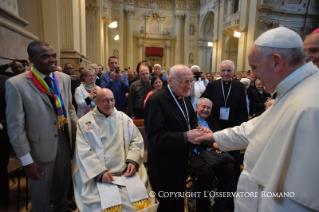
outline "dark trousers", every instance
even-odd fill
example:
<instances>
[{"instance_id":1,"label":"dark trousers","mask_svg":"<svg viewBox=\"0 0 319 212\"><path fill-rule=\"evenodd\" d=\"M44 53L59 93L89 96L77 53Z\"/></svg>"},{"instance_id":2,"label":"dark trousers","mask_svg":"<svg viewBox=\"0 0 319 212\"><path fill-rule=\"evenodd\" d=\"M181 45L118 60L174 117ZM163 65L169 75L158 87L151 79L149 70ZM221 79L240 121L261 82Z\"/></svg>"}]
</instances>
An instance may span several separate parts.
<instances>
[{"instance_id":1,"label":"dark trousers","mask_svg":"<svg viewBox=\"0 0 319 212\"><path fill-rule=\"evenodd\" d=\"M190 165L193 172L192 175L198 177L194 184L196 191L201 193L198 199L198 203L197 207L198 211L203 212L211 212L211 203L209 199L210 195L213 195L212 188L212 184L215 177L216 176L218 180L218 192L233 192L234 190L233 184L234 176L234 167L233 163L229 163L225 165L219 167L213 170L208 167L205 162L198 154L192 153L190 157ZM214 200L215 202L213 206L213 212L229 212L234 210L234 201L232 197L215 197Z\"/></svg>"},{"instance_id":2,"label":"dark trousers","mask_svg":"<svg viewBox=\"0 0 319 212\"><path fill-rule=\"evenodd\" d=\"M134 117L137 119L143 119L144 117L144 109L142 108L133 108Z\"/></svg>"},{"instance_id":3,"label":"dark trousers","mask_svg":"<svg viewBox=\"0 0 319 212\"><path fill-rule=\"evenodd\" d=\"M1 143L0 152L0 211L5 211L9 204L9 190L8 171L7 166L8 166L10 154L10 150L11 146L7 132L7 128L4 128L4 129L0 131L0 145Z\"/></svg>"}]
</instances>

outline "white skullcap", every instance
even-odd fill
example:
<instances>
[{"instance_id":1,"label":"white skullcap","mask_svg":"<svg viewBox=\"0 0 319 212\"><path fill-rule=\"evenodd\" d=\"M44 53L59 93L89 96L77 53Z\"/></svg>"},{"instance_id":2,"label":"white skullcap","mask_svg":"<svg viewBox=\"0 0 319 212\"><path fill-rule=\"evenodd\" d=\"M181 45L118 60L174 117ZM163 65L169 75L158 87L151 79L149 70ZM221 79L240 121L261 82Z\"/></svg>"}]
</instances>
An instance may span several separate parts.
<instances>
[{"instance_id":1,"label":"white skullcap","mask_svg":"<svg viewBox=\"0 0 319 212\"><path fill-rule=\"evenodd\" d=\"M302 48L303 46L303 42L300 36L295 32L294 31L284 27L277 27L279 28L272 29L265 32L261 35L255 40L254 44L258 46L268 47L277 48Z\"/></svg>"},{"instance_id":2,"label":"white skullcap","mask_svg":"<svg viewBox=\"0 0 319 212\"><path fill-rule=\"evenodd\" d=\"M246 78L241 78L240 82L247 82L248 84L249 86L250 84L250 79Z\"/></svg>"},{"instance_id":3,"label":"white skullcap","mask_svg":"<svg viewBox=\"0 0 319 212\"><path fill-rule=\"evenodd\" d=\"M157 66L161 68L161 65L159 64L155 64L154 67Z\"/></svg>"},{"instance_id":4,"label":"white skullcap","mask_svg":"<svg viewBox=\"0 0 319 212\"><path fill-rule=\"evenodd\" d=\"M196 65L192 65L194 66L191 66L190 70L192 71L193 68L198 68L198 69L200 73L200 67Z\"/></svg>"}]
</instances>

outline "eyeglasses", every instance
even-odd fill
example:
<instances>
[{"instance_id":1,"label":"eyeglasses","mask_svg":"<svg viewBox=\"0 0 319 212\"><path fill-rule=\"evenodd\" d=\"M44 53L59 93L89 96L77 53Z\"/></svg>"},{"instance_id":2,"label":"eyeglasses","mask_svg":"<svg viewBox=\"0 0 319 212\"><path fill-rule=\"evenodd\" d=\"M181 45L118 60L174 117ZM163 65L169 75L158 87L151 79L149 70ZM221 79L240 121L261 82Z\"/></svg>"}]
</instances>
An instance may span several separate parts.
<instances>
[{"instance_id":1,"label":"eyeglasses","mask_svg":"<svg viewBox=\"0 0 319 212\"><path fill-rule=\"evenodd\" d=\"M98 100L105 104L106 103L114 103L115 101L115 99L113 98L109 99L102 99L104 100L98 99Z\"/></svg>"},{"instance_id":2,"label":"eyeglasses","mask_svg":"<svg viewBox=\"0 0 319 212\"><path fill-rule=\"evenodd\" d=\"M232 70L228 69L229 70L220 70L220 72L224 74L225 72L230 73L232 73Z\"/></svg>"},{"instance_id":3,"label":"eyeglasses","mask_svg":"<svg viewBox=\"0 0 319 212\"><path fill-rule=\"evenodd\" d=\"M173 79L174 79L184 85L190 85L194 84L194 83L193 79L183 79L179 80L174 78L175 77L170 77Z\"/></svg>"}]
</instances>

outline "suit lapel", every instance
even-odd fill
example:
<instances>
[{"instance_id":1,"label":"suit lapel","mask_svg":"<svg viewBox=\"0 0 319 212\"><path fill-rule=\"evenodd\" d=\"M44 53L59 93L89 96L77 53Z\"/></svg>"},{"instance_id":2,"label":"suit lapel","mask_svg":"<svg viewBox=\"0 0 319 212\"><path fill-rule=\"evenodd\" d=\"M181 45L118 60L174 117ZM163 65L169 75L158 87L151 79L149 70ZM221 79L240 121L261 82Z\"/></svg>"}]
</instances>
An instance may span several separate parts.
<instances>
[{"instance_id":1,"label":"suit lapel","mask_svg":"<svg viewBox=\"0 0 319 212\"><path fill-rule=\"evenodd\" d=\"M27 81L30 85L35 91L36 92L39 94L44 101L45 102L49 105L50 109L51 107L53 111L54 109L52 106L48 96L44 93L40 91L39 90L33 83L30 78L28 73L27 77Z\"/></svg>"}]
</instances>

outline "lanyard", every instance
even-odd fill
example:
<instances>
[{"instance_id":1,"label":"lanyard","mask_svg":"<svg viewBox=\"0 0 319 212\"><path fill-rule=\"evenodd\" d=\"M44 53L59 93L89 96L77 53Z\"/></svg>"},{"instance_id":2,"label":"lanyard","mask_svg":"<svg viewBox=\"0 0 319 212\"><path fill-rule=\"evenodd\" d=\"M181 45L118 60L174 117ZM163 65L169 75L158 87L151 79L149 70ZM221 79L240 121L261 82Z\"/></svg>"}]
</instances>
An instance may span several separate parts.
<instances>
[{"instance_id":1,"label":"lanyard","mask_svg":"<svg viewBox=\"0 0 319 212\"><path fill-rule=\"evenodd\" d=\"M226 98L225 100L224 88L223 84L223 80L221 78L221 83L223 96L225 104L225 108L226 108L226 104L229 96L229 94L231 90L232 82L232 78L231 81L228 93Z\"/></svg>"},{"instance_id":2,"label":"lanyard","mask_svg":"<svg viewBox=\"0 0 319 212\"><path fill-rule=\"evenodd\" d=\"M188 126L188 130L191 130L189 122L188 110L187 109L184 98L183 97L184 106L185 104L186 113L186 117L185 114L177 100L174 95L172 91L171 90L170 86L168 84L168 88L171 94L179 108L183 115L185 119Z\"/></svg>"}]
</instances>

